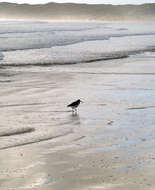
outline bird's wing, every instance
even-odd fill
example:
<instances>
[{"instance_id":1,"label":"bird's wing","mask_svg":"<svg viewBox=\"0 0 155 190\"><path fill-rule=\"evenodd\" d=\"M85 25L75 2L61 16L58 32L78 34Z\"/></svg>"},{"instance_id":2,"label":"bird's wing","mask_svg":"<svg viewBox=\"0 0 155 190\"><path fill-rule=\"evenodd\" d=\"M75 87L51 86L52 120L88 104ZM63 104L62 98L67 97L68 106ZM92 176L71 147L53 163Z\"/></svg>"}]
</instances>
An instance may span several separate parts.
<instances>
[{"instance_id":1,"label":"bird's wing","mask_svg":"<svg viewBox=\"0 0 155 190\"><path fill-rule=\"evenodd\" d=\"M73 105L77 102L73 102L70 104L66 106L68 107L75 106Z\"/></svg>"}]
</instances>

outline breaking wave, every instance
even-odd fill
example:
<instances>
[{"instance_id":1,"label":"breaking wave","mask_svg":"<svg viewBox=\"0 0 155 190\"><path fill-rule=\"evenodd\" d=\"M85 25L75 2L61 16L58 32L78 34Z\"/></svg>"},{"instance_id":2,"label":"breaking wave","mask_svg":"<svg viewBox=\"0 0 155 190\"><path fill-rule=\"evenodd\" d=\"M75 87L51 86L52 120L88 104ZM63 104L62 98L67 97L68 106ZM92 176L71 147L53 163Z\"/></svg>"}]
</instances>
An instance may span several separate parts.
<instances>
[{"instance_id":1,"label":"breaking wave","mask_svg":"<svg viewBox=\"0 0 155 190\"><path fill-rule=\"evenodd\" d=\"M154 24L134 24L136 23L128 24L91 22L82 23L78 22L57 23L43 22L8 22L0 22L3 26L0 30L0 65L7 66L45 65L64 64L72 64L85 62L89 62L113 59L119 59L127 57L132 54L139 53L147 51L155 51L155 28Z\"/></svg>"},{"instance_id":2,"label":"breaking wave","mask_svg":"<svg viewBox=\"0 0 155 190\"><path fill-rule=\"evenodd\" d=\"M153 47L150 48L133 50L129 51L116 52L108 53L97 53L93 55L91 54L85 54L84 56L84 52L81 56L81 54L77 52L75 54L73 53L69 53L66 57L66 55L63 51L64 55L64 56L59 53L57 56L55 55L52 57L51 58L48 54L47 57L40 55L40 59L35 59L35 57L27 57L27 59L25 60L23 60L22 55L24 52L19 56L19 60L17 57L14 62L13 60L10 61L9 59L7 60L4 59L2 62L0 60L0 65L3 66L37 66L56 65L65 65L81 63L89 63L93 62L110 60L117 59L121 59L126 58L132 55L139 54L146 52L154 52L155 50L155 48L151 48ZM25 57L27 53L25 51ZM36 51L36 54L39 54L39 52L37 53Z\"/></svg>"}]
</instances>

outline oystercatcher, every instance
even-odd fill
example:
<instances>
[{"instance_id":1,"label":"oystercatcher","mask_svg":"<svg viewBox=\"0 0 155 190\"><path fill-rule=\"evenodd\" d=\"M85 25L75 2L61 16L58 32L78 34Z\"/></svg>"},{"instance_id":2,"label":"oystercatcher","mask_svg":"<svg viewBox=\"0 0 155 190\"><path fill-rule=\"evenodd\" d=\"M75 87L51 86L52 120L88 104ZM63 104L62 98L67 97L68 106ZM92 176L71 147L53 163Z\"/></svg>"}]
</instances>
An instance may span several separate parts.
<instances>
[{"instance_id":1,"label":"oystercatcher","mask_svg":"<svg viewBox=\"0 0 155 190\"><path fill-rule=\"evenodd\" d=\"M72 104L67 105L67 107L71 107L72 108L72 112L76 111L77 113L77 107L81 104L79 103L83 103L83 100L82 102L79 98L77 101L70 103Z\"/></svg>"}]
</instances>

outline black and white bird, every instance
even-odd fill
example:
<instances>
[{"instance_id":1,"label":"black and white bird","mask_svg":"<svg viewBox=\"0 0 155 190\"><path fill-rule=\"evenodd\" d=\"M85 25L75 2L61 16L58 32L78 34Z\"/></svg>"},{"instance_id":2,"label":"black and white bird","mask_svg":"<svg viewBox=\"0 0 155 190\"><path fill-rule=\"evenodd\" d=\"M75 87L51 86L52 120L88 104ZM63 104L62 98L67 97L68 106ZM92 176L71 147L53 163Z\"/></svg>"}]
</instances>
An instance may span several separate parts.
<instances>
[{"instance_id":1,"label":"black and white bird","mask_svg":"<svg viewBox=\"0 0 155 190\"><path fill-rule=\"evenodd\" d=\"M79 98L77 101L70 103L72 104L67 105L67 107L71 107L72 108L72 112L75 112L73 111L77 112L77 107L81 104L79 103L83 103L83 100L82 102Z\"/></svg>"}]
</instances>

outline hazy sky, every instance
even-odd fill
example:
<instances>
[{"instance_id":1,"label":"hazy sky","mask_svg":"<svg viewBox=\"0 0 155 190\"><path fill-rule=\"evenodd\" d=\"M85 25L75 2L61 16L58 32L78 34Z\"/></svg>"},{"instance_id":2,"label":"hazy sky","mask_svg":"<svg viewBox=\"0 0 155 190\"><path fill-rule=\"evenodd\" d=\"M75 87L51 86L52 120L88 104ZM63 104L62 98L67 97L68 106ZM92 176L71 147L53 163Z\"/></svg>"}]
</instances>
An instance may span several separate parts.
<instances>
[{"instance_id":1,"label":"hazy sky","mask_svg":"<svg viewBox=\"0 0 155 190\"><path fill-rule=\"evenodd\" d=\"M151 3L155 3L155 0L0 0L0 2L11 2L22 3L37 4L42 3L53 2L57 2L61 3L66 2L83 3L89 3L93 4L97 3L100 4L104 3L109 4L136 4Z\"/></svg>"}]
</instances>

